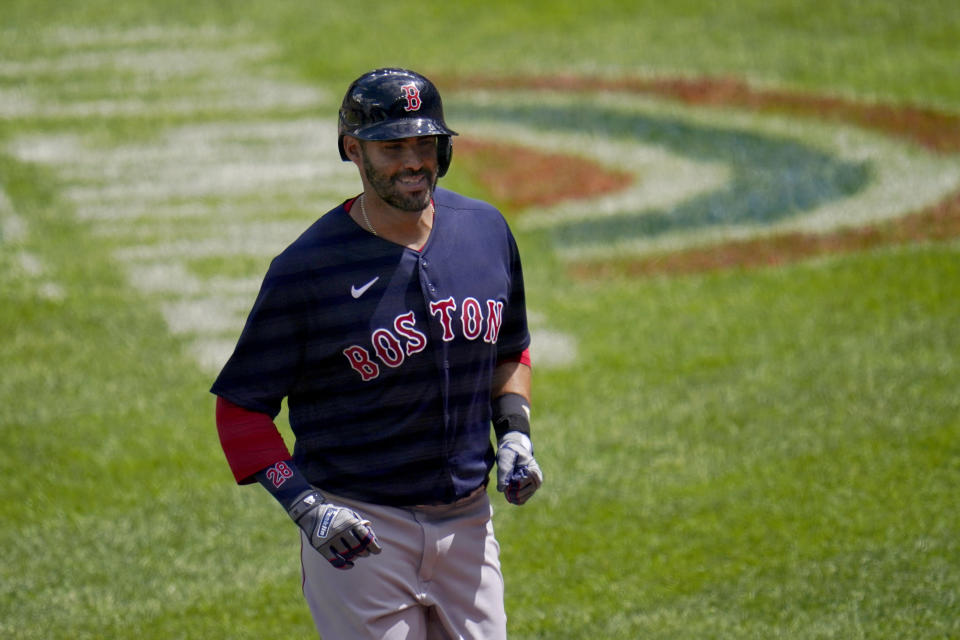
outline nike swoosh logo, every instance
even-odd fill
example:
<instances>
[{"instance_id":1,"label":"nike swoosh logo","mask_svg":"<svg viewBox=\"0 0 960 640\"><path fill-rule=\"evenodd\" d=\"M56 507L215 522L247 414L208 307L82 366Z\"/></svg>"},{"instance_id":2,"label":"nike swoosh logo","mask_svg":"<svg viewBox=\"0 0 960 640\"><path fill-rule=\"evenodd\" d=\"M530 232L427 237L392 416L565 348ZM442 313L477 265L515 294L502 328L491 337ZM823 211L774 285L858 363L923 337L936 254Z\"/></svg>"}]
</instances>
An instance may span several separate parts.
<instances>
[{"instance_id":1,"label":"nike swoosh logo","mask_svg":"<svg viewBox=\"0 0 960 640\"><path fill-rule=\"evenodd\" d=\"M351 286L351 294L354 299L358 299L371 287L379 280L379 276L373 279L360 287Z\"/></svg>"}]
</instances>

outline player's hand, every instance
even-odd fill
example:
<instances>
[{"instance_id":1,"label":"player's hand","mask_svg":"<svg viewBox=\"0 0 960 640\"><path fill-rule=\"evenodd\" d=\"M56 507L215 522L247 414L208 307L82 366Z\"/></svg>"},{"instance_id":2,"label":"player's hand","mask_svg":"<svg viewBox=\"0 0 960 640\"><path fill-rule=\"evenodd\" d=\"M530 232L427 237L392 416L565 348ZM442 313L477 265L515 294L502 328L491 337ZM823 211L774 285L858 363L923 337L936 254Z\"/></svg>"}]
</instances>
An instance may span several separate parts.
<instances>
[{"instance_id":1,"label":"player's hand","mask_svg":"<svg viewBox=\"0 0 960 640\"><path fill-rule=\"evenodd\" d=\"M300 496L289 511L290 516L306 534L312 546L334 566L339 569L351 569L354 565L353 559L380 553L381 547L368 521L361 519L357 513L349 509L324 502L322 497L316 490Z\"/></svg>"},{"instance_id":2,"label":"player's hand","mask_svg":"<svg viewBox=\"0 0 960 640\"><path fill-rule=\"evenodd\" d=\"M497 490L504 493L508 502L518 505L524 504L543 483L543 474L533 456L532 445L528 436L518 431L512 431L503 435L498 444L497 458L498 472Z\"/></svg>"}]
</instances>

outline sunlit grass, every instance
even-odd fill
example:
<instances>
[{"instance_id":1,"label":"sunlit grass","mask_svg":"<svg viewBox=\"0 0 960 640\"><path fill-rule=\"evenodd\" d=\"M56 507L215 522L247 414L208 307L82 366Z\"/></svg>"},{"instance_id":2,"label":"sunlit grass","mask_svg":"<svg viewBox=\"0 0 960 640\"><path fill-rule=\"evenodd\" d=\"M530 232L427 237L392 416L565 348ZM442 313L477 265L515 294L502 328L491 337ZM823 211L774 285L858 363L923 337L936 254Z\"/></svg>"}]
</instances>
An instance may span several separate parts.
<instances>
[{"instance_id":1,"label":"sunlit grass","mask_svg":"<svg viewBox=\"0 0 960 640\"><path fill-rule=\"evenodd\" d=\"M151 213L149 202L137 201L139 220L81 219L68 195L70 181L52 168L17 161L6 145L31 133L58 139L79 132L103 149L128 142L147 154L169 126L317 116L305 106L273 111L263 101L164 114L163 99L189 95L206 81L156 67L157 86L125 83L132 77L88 70L61 84L61 75L32 74L25 82L12 63L62 56L52 32L96 39L102 31L156 39L247 42L248 33L273 46L264 61L331 93L321 99L331 120L343 82L384 61L449 72L728 73L815 90L959 108L957 28L947 3L858 2L816 7L747 2L711 9L694 2L663 3L426 3L415 31L395 28L409 6L247 1L224 3L9 0L0 11L0 187L26 229L20 237L0 237L0 470L5 478L0 493L0 637L22 639L311 637L313 629L299 590L296 529L272 500L256 487L234 487L213 427L211 374L199 368L189 336L172 333L162 308L171 298L139 288L115 253L135 239L149 245L223 234L228 223L259 217L250 207L209 218L186 209ZM520 232L531 307L578 341L579 360L565 369L536 368L533 437L548 481L530 504L518 510L495 496L512 638L947 638L960 636L960 518L955 504L960 475L960 324L960 265L957 244L914 246L828 258L783 268L640 280L571 281L557 257L548 232ZM185 274L203 281L256 279L269 255L184 257ZM132 115L56 115L58 106L137 95ZM313 214L292 198L264 208L264 221L307 224ZM480 182L454 165L445 186L486 197ZM18 107L22 95L48 99L46 116ZM190 199L170 197L165 204L190 207ZM112 182L98 173L93 187Z\"/></svg>"}]
</instances>

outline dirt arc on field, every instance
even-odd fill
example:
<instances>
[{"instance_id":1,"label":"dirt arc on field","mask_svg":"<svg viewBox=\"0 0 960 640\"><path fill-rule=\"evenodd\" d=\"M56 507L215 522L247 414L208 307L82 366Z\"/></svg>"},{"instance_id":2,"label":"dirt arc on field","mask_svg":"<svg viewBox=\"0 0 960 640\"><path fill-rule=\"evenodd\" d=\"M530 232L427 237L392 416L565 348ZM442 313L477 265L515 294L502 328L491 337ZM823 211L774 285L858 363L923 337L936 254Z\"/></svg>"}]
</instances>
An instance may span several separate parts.
<instances>
[{"instance_id":1,"label":"dirt arc on field","mask_svg":"<svg viewBox=\"0 0 960 640\"><path fill-rule=\"evenodd\" d=\"M441 85L455 89L538 90L584 94L595 92L618 92L656 96L689 105L732 108L789 115L852 125L911 142L935 154L960 154L960 116L925 107L859 102L851 99L753 87L744 81L728 78L630 78L614 80L568 76L534 77L477 76L440 78ZM960 236L960 189L931 206L906 211L896 219L820 233L785 232L615 260L573 260L569 272L583 278L615 274L635 276L687 273L734 267L745 268L778 265L826 254L863 250L887 245L946 240ZM624 189L631 181L629 174L613 171L589 160L560 153L544 153L530 147L466 138L457 142L457 153L498 200L518 212L532 206L547 207L564 200L590 198ZM549 171L551 181L541 179Z\"/></svg>"}]
</instances>

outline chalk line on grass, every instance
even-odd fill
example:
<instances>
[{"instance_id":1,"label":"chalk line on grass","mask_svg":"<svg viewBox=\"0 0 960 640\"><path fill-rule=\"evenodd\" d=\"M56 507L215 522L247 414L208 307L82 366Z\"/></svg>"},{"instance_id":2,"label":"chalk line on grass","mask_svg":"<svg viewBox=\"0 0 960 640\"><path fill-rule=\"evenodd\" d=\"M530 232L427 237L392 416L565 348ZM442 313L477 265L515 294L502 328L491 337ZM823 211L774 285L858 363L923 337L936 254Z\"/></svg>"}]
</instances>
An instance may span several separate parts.
<instances>
[{"instance_id":1,"label":"chalk line on grass","mask_svg":"<svg viewBox=\"0 0 960 640\"><path fill-rule=\"evenodd\" d=\"M297 111L318 105L329 97L314 88L272 76L265 71L274 50L243 30L150 27L122 30L59 29L44 33L42 53L32 58L0 62L0 77L15 79L36 74L59 85L53 88L38 82L20 91L0 88L0 117L48 120L178 115L180 121L136 140L98 136L78 128L57 133L29 129L13 139L8 148L18 160L53 167L64 197L74 206L77 218L92 230L92 238L122 264L132 286L154 298L171 332L187 338L194 357L203 369L216 373L229 355L259 286L262 272L231 276L212 276L191 266L199 260L222 260L226 266L244 257L263 267L317 217L361 188L354 165L342 162L336 152L336 120L304 116ZM533 328L542 366L565 366L577 356L574 337L551 330L543 320Z\"/></svg>"},{"instance_id":2,"label":"chalk line on grass","mask_svg":"<svg viewBox=\"0 0 960 640\"><path fill-rule=\"evenodd\" d=\"M27 232L27 226L25 220L15 212L13 205L2 186L0 184L0 241L6 244L11 245L21 242L26 238Z\"/></svg>"},{"instance_id":3,"label":"chalk line on grass","mask_svg":"<svg viewBox=\"0 0 960 640\"><path fill-rule=\"evenodd\" d=\"M11 252L12 265L17 274L31 281L38 297L51 301L59 301L65 298L65 291L62 285L47 277L48 269L40 257L23 246L29 235L28 223L15 209L13 204L2 185L0 185L0 249Z\"/></svg>"}]
</instances>

